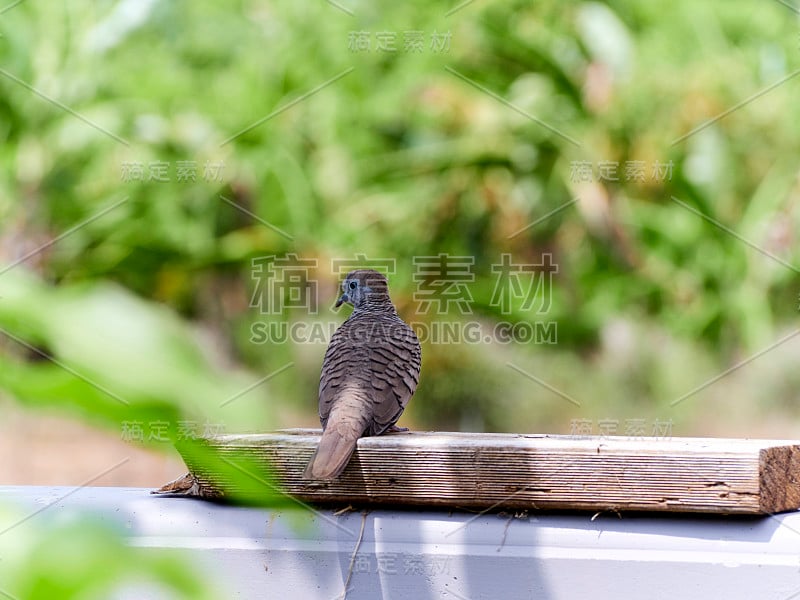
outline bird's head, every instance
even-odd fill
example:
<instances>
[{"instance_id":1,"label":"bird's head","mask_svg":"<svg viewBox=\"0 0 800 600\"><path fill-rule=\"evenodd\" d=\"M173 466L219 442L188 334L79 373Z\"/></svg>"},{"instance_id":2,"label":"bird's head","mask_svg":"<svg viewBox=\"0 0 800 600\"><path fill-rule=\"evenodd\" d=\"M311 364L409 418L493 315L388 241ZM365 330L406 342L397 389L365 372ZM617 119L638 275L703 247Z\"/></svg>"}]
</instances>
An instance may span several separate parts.
<instances>
[{"instance_id":1,"label":"bird's head","mask_svg":"<svg viewBox=\"0 0 800 600\"><path fill-rule=\"evenodd\" d=\"M336 309L344 303L352 304L355 310L371 305L378 305L391 304L388 292L388 283L386 277L377 271L366 269L350 271L342 283L342 294L335 304Z\"/></svg>"}]
</instances>

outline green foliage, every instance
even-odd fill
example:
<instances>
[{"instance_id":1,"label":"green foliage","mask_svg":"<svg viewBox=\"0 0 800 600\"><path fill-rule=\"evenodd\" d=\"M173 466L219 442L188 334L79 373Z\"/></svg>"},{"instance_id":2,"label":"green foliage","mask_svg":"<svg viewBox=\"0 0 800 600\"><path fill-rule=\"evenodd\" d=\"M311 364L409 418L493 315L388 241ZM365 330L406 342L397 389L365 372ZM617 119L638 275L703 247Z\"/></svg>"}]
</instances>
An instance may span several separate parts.
<instances>
[{"instance_id":1,"label":"green foliage","mask_svg":"<svg viewBox=\"0 0 800 600\"><path fill-rule=\"evenodd\" d=\"M53 356L56 361L44 360L32 363L17 359L14 367L1 370L0 382L20 399L34 403L63 404L80 408L87 414L119 430L123 420L161 416L174 424L178 418L201 417L220 420L236 428L245 428L252 419L264 420L263 402L242 411L242 403L230 402L254 383L254 378L213 367L185 325L165 308L145 302L116 286L91 284L46 286L20 271L10 271L3 276L4 297L0 310L0 325L19 342L31 349L31 354L39 358Z\"/></svg>"},{"instance_id":2,"label":"green foliage","mask_svg":"<svg viewBox=\"0 0 800 600\"><path fill-rule=\"evenodd\" d=\"M447 362L451 347L429 344L420 398L426 407L409 415L432 427L461 421L463 415L443 414L454 404L498 429L515 429L513 422L486 413L508 378L505 362L536 362L546 370L600 352L607 324L623 316L636 331L656 330L724 364L732 357L762 349L794 314L795 272L743 242L714 221L789 264L798 259L791 232L798 226L796 171L792 149L799 132L792 79L720 118L724 111L790 74L797 54L796 29L780 5L758 12L745 2L696 5L687 1L656 9L635 3L473 3L455 11L423 3L345 4L352 16L328 3L240 3L235 9L202 2L76 5L44 10L26 3L6 13L0 50L9 73L41 91L39 96L7 76L3 80L0 212L14 256L80 223L89 222L26 261L53 283L112 281L210 327L223 351L266 374L292 361L301 377L276 378L275 391L290 404L313 412L315 374L323 347L253 346L250 326L269 318L246 307L253 288L250 258L291 253L318 259L322 293L334 293L327 259L362 254L397 258L394 291L408 319L430 319L414 313L412 257L447 253L475 257L474 309L481 320L507 320L492 302L492 266L505 251L524 263L550 251L559 266L547 319L558 324L557 347L514 347L499 353L482 346L460 350L473 358ZM468 397L448 394L449 385L423 383L426 378L462 380L468 365L485 365ZM168 383L160 373L126 383L149 395L163 383L187 399L195 394L180 376ZM100 377L121 361L134 366L138 359L103 351L83 364ZM423 52L405 51L402 34L410 29L424 32ZM377 32L395 32L397 52L376 51ZM357 30L369 34L371 51L355 52L347 44ZM652 382L647 388L655 407L668 401L672 392ZM433 32L450 32L448 51L436 53L430 44ZM646 166L644 181L626 178L625 165L638 160ZM598 179L598 165L605 160L619 165L615 178ZM517 301L510 314L512 322L537 322ZM576 181L575 162L591 163L592 181ZM193 181L177 177L180 160L197 164ZM615 382L623 407L641 391ZM169 182L150 177L155 162L167 164ZM514 236L520 229L575 199L576 203ZM44 95L72 108L96 127L45 100ZM128 180L133 163L145 166L144 180ZM654 164L671 162L671 175L653 176ZM205 177L205 164L223 166L220 177ZM534 385L523 392L542 399L549 394ZM54 322L62 318L53 307L39 307ZM39 32L33 50L21 31ZM707 373L684 372L687 384ZM85 350L102 347L87 335Z\"/></svg>"},{"instance_id":3,"label":"green foliage","mask_svg":"<svg viewBox=\"0 0 800 600\"><path fill-rule=\"evenodd\" d=\"M393 288L406 318L427 322L432 316L414 314L412 257L446 253L475 257L474 316L489 321L534 322L541 318L515 304L508 316L491 304L494 265L503 252L530 263L549 251L559 266L547 319L558 324L557 347L466 348L464 361L448 361L452 348L429 343L420 401L426 407L409 415L425 427L461 422L474 411L495 429L516 429L516 422L491 414L496 396L517 393L504 363L537 363L557 381L571 379L558 365L581 363L598 385L607 378L584 361L608 350L603 344L609 324L622 317L634 331L657 331L723 367L732 358L767 346L794 315L795 271L779 262L796 263L797 189L793 145L800 132L791 79L729 113L725 111L791 74L797 51L796 28L779 5L759 12L746 2L697 4L686 1L659 8L632 3L473 3L455 11L423 3L346 3L353 16L329 3L243 2L232 8L201 2L82 4L43 9L27 2L4 14L0 52L10 74L40 91L38 95L6 74L3 80L0 206L9 260L79 224L87 223L25 261L53 284L113 281L147 300L162 303L212 330L223 352L266 374L294 361L294 376L274 381L276 395L302 410L313 411L315 372L324 346L252 345L251 325L269 319L246 306L253 287L250 258L293 253L318 260L322 294L335 292L327 260L361 253L398 259ZM216 387L187 368L182 376L158 353L108 351L89 333L84 343L60 348L101 380L122 363L129 365L125 389L158 402L166 387L183 408ZM4 311L23 331L44 318L55 329L81 328L82 295L69 306L30 306L23 317ZM642 393L623 379L611 383L623 408ZM671 400L672 390L652 381L644 386L655 408ZM447 392L474 367L484 366L467 395ZM405 51L402 35L409 29L424 32L423 52ZM397 52L375 50L378 32L395 32ZM352 51L348 40L358 30L370 35L370 52ZM625 164L638 161L646 166L642 182L625 177ZM430 43L434 32L450 32L448 50L436 53ZM545 389L526 384L517 400L551 397ZM578 181L573 170L578 160L591 164L591 181ZM598 179L598 165L607 160L619 165L614 177ZM179 180L180 161L197 164L194 180ZM151 176L157 161L168 166L167 182ZM530 228L523 228L574 199L578 201ZM205 164L223 166L220 177L205 177ZM670 174L653 175L654 165L672 162ZM132 164L144 165L145 177L129 179ZM682 371L686 385L709 374ZM52 98L80 113L81 119L44 98ZM265 428L269 421L256 416L249 423ZM22 31L37 33L33 49ZM155 371L142 364L142 356L154 359Z\"/></svg>"},{"instance_id":4,"label":"green foliage","mask_svg":"<svg viewBox=\"0 0 800 600\"><path fill-rule=\"evenodd\" d=\"M24 520L25 516L11 511L2 511L0 515L0 555L4 558L0 563L0 592L4 597L37 600L56 598L67 600L87 600L113 597L127 588L159 590L165 598L208 599L216 597L203 577L198 577L196 570L188 566L174 552L131 547L125 544L119 531L88 517L65 522L43 516L46 526L33 524Z\"/></svg>"}]
</instances>

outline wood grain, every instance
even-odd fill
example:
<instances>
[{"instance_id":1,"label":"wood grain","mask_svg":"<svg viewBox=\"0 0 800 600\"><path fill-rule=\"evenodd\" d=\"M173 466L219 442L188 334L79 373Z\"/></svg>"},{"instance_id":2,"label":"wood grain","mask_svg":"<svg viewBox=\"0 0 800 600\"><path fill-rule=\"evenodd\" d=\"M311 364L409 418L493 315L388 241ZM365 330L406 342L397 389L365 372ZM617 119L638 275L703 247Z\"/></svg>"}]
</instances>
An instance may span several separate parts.
<instances>
[{"instance_id":1,"label":"wood grain","mask_svg":"<svg viewBox=\"0 0 800 600\"><path fill-rule=\"evenodd\" d=\"M285 492L303 502L364 505L433 506L468 509L657 511L735 514L765 514L800 508L800 441L685 438L646 438L420 432L398 433L360 439L355 455L339 480L324 484L302 480L303 472L319 440L319 430L286 430L271 434L218 436L207 443L227 462L247 458L272 471ZM188 464L200 488L212 495L235 490L236 483L198 464Z\"/></svg>"}]
</instances>

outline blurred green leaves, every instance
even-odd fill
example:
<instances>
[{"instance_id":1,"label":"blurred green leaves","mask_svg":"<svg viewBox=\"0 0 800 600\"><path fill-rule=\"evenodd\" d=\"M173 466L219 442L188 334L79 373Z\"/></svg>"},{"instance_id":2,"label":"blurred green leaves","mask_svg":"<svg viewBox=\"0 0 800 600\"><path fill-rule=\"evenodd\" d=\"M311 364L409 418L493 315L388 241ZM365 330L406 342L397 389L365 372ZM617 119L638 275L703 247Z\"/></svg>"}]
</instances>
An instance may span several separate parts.
<instances>
[{"instance_id":1,"label":"blurred green leaves","mask_svg":"<svg viewBox=\"0 0 800 600\"><path fill-rule=\"evenodd\" d=\"M131 424L164 423L157 440L142 436L142 443L171 441L180 445L183 453L192 457L195 463L210 462L239 484L231 499L245 499L252 504L273 504L280 494L269 482L271 476L266 465L224 465L193 432L180 432L181 423L212 423L218 431L256 431L268 428L269 400L263 380L215 366L200 351L200 344L170 310L141 300L115 285L82 284L51 288L20 270L2 274L3 300L0 304L0 329L9 350L0 373L0 387L33 408L47 407L74 413L121 436ZM256 476L244 477L241 469L247 469Z\"/></svg>"},{"instance_id":2,"label":"blurred green leaves","mask_svg":"<svg viewBox=\"0 0 800 600\"><path fill-rule=\"evenodd\" d=\"M686 0L659 9L635 3L480 2L456 10L424 3L346 3L351 15L328 3L243 2L231 8L200 2L74 4L49 11L26 2L4 14L0 54L9 73L130 143L126 146L6 77L0 80L0 218L0 254L10 261L120 201L120 205L27 261L50 283L115 282L145 300L162 303L214 332L213 344L224 355L266 374L294 361L299 376L273 384L289 406L313 414L314 384L322 348L254 347L245 333L257 316L248 306L251 258L293 252L320 260L359 253L397 258L398 272L392 283L407 316L413 311L411 258L443 252L476 257L475 305L481 319L505 319L488 301L492 285L490 265L504 252L529 262L548 251L560 266L550 318L558 323L558 348L509 348L507 359L563 362L600 353L607 325L623 315L637 331L655 329L714 357L721 368L731 356L756 351L776 337L781 324L794 319L795 274L714 225L714 220L789 263L800 262L792 232L800 225L795 148L800 131L793 79L764 92L798 68L797 27L779 3L761 12L745 1L696 5ZM190 374L197 363L189 352L143 339L137 325L115 322L126 309L109 314L120 290L103 286L37 309L42 315L64 309L69 318L50 317L46 332L17 316L17 323L98 379L118 370L107 388L148 403L175 402L182 413L229 389ZM481 412L483 421L508 430L515 424L488 414L504 376L504 361L482 348L462 349L470 358L448 362L449 349L431 345L426 351L427 376L462 381L468 364L485 364L486 371L468 397L444 398L447 385L420 386L420 420L431 427L454 421L442 415L454 405ZM102 333L131 347L95 352L98 334L65 343L83 323L83 302L103 320ZM408 51L402 43L406 31L423 32L423 52ZM429 42L434 32L450 34L448 51L435 52ZM378 50L378 34L395 34L396 52ZM356 51L349 42L358 31L370 38L369 51ZM574 177L575 161L589 162L591 181ZM645 164L644 179L626 177L627 163ZM578 148L519 111L562 131L579 142ZM620 381L618 394L629 404L639 393ZM653 404L666 403L671 392L655 384ZM526 226L575 199L575 205L525 230ZM612 177L598 177L601 162L620 165ZM34 49L18 31L42 32ZM654 165L670 163L670 177L653 175ZM158 367L142 365L142 349L148 349ZM513 321L536 320L515 306ZM710 218L705 220L674 202L672 196ZM186 164L196 165L194 177L178 177ZM130 166L139 164L143 177L129 177Z\"/></svg>"},{"instance_id":3,"label":"blurred green leaves","mask_svg":"<svg viewBox=\"0 0 800 600\"><path fill-rule=\"evenodd\" d=\"M241 373L223 371L200 352L200 345L187 328L167 308L143 301L118 286L86 283L51 288L21 270L11 270L2 275L3 300L0 304L0 326L9 337L28 349L34 358L54 358L29 364L17 358L15 367L1 370L0 381L19 398L37 404L80 406L95 419L119 426L121 421L158 414L172 423L177 419L199 418L221 423L235 431L265 418L267 402L249 403L245 412L240 409L247 402L227 402L252 386L255 380Z\"/></svg>"},{"instance_id":4,"label":"blurred green leaves","mask_svg":"<svg viewBox=\"0 0 800 600\"><path fill-rule=\"evenodd\" d=\"M210 421L225 429L245 431L266 426L268 410L261 381L239 372L222 369L202 353L189 328L168 308L141 300L117 285L84 283L55 287L44 283L22 269L10 269L1 274L0 329L4 351L0 373L0 389L32 408L49 408L71 413L120 435L128 423L166 423L165 435L178 446L190 464L212 468L230 482L229 500L248 504L274 506L288 502L274 482L268 465L243 459L232 462L209 450L202 439L181 436L178 425L189 420ZM15 598L107 598L127 586L140 590L145 586L172 590L174 598L212 598L207 581L177 555L127 547L121 532L87 519L66 524L49 520L47 528L10 517L0 523L0 593ZM256 403L243 397L260 388Z\"/></svg>"},{"instance_id":5,"label":"blurred green leaves","mask_svg":"<svg viewBox=\"0 0 800 600\"><path fill-rule=\"evenodd\" d=\"M216 597L204 576L198 576L197 569L186 564L176 552L132 547L123 541L123 531L87 516L65 520L46 515L37 516L37 520L25 521L26 515L7 509L0 510L0 595L13 599L38 600L57 598L67 600L86 600L116 597L124 592L147 590L151 593L158 591L161 597L195 599L208 599Z\"/></svg>"}]
</instances>

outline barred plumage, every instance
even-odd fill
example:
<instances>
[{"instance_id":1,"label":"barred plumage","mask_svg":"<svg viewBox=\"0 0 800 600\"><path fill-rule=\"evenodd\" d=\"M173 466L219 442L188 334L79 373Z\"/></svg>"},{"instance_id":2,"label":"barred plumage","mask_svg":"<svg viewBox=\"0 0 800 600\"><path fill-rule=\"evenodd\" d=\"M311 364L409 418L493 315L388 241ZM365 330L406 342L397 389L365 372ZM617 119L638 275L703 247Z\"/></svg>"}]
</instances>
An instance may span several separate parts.
<instances>
[{"instance_id":1,"label":"barred plumage","mask_svg":"<svg viewBox=\"0 0 800 600\"><path fill-rule=\"evenodd\" d=\"M398 315L389 297L387 279L374 270L357 270L348 273L342 285L343 294L337 303L348 302L354 306L353 313L337 330L332 337L323 362L319 390L319 413L323 431L320 443L305 472L305 478L324 480L337 478L347 465L359 437L379 435L393 428L417 387L421 364L421 349L416 334Z\"/></svg>"}]
</instances>

